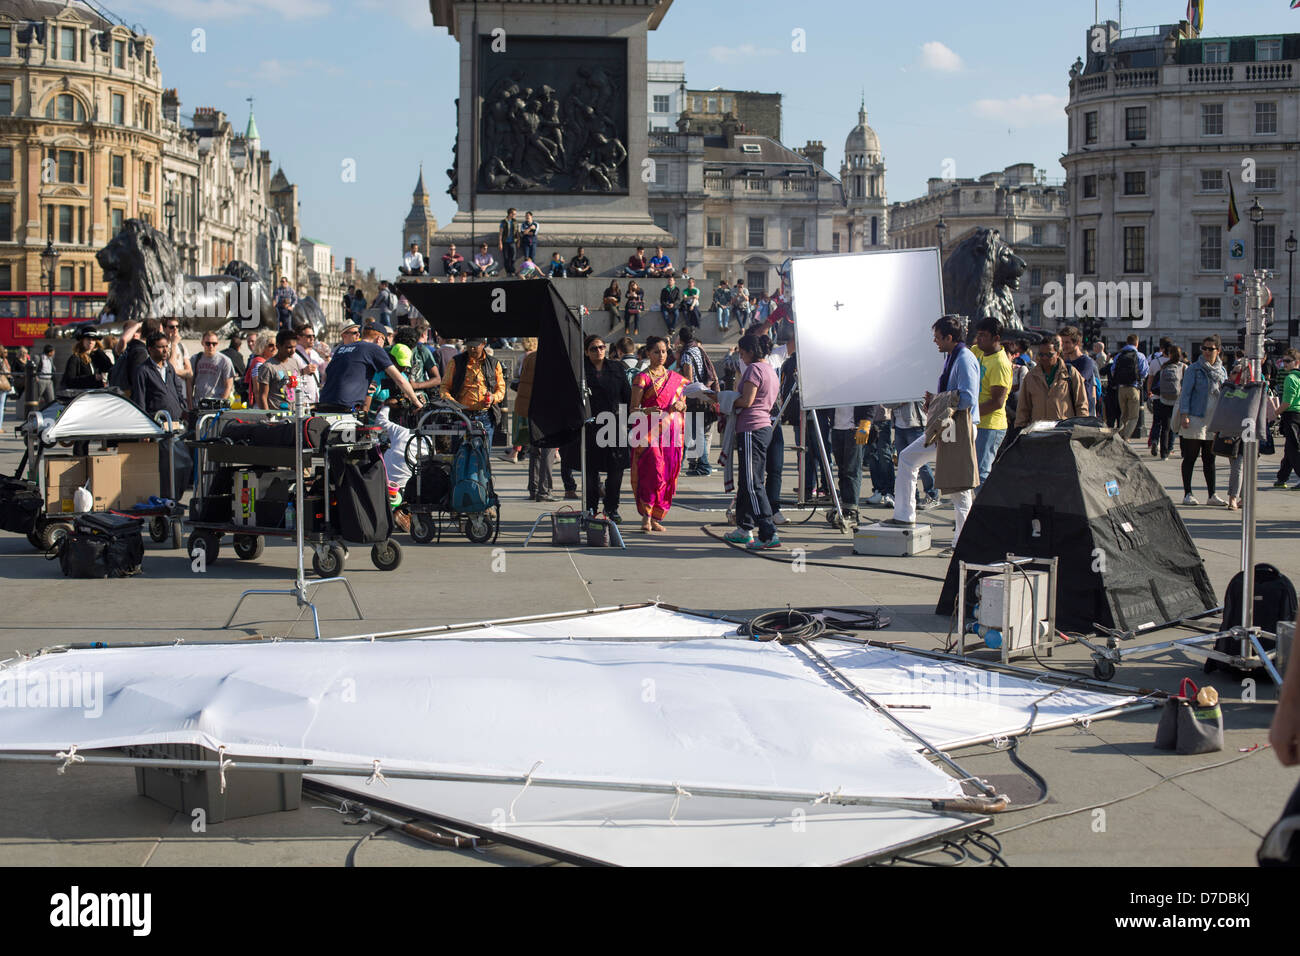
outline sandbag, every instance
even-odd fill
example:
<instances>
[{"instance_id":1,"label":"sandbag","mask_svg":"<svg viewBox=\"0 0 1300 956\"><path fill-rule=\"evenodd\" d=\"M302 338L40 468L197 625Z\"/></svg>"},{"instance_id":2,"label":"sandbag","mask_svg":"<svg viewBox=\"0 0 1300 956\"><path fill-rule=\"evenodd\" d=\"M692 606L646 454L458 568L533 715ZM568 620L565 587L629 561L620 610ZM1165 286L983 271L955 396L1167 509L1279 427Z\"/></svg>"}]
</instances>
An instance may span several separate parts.
<instances>
[{"instance_id":1,"label":"sandbag","mask_svg":"<svg viewBox=\"0 0 1300 956\"><path fill-rule=\"evenodd\" d=\"M387 478L382 460L377 450L370 450L362 455L359 461L348 461L346 455L338 454L331 462L332 476L337 476L337 509L331 509L331 517L341 537L349 543L368 544L385 541L392 535L394 526L388 501Z\"/></svg>"}]
</instances>

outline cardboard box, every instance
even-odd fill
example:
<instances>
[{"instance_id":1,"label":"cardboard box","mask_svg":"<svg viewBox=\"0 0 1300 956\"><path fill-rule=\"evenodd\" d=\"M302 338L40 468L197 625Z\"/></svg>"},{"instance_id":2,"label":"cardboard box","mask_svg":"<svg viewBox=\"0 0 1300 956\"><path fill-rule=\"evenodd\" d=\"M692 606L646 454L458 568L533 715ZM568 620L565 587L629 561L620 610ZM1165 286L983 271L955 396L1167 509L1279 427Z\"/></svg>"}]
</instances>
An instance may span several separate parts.
<instances>
[{"instance_id":1,"label":"cardboard box","mask_svg":"<svg viewBox=\"0 0 1300 956\"><path fill-rule=\"evenodd\" d=\"M89 481L94 502L92 510L101 511L116 508L120 493L120 479L117 462L112 455L100 453L87 456L46 458L46 507L49 514L74 514L74 493Z\"/></svg>"},{"instance_id":2,"label":"cardboard box","mask_svg":"<svg viewBox=\"0 0 1300 956\"><path fill-rule=\"evenodd\" d=\"M159 462L160 444L152 442L121 443L116 451L120 466L120 509L129 509L153 496L162 494L162 481ZM177 449L178 454L186 454L183 446Z\"/></svg>"}]
</instances>

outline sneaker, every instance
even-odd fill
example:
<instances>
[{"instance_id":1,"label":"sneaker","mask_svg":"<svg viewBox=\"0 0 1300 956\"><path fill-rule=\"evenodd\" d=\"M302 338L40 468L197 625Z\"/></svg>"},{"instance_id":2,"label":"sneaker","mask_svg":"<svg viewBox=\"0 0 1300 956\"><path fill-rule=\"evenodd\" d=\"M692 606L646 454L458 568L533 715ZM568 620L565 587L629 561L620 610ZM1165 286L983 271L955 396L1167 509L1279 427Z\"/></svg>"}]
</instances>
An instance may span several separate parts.
<instances>
[{"instance_id":1,"label":"sneaker","mask_svg":"<svg viewBox=\"0 0 1300 956\"><path fill-rule=\"evenodd\" d=\"M915 521L907 521L891 517L878 523L888 526L910 528L915 527L916 523Z\"/></svg>"},{"instance_id":2,"label":"sneaker","mask_svg":"<svg viewBox=\"0 0 1300 956\"><path fill-rule=\"evenodd\" d=\"M534 500L538 502L553 502L557 500L551 493L540 493L534 497Z\"/></svg>"},{"instance_id":3,"label":"sneaker","mask_svg":"<svg viewBox=\"0 0 1300 956\"><path fill-rule=\"evenodd\" d=\"M614 512L610 512L607 516L610 522L614 524L621 525L623 522L623 517L616 511Z\"/></svg>"},{"instance_id":4,"label":"sneaker","mask_svg":"<svg viewBox=\"0 0 1300 956\"><path fill-rule=\"evenodd\" d=\"M1207 502L1210 505L1226 507L1228 503L1224 498L1217 493L1211 495Z\"/></svg>"},{"instance_id":5,"label":"sneaker","mask_svg":"<svg viewBox=\"0 0 1300 956\"><path fill-rule=\"evenodd\" d=\"M879 492L875 492L865 500L865 503L874 506L882 504L884 496Z\"/></svg>"},{"instance_id":6,"label":"sneaker","mask_svg":"<svg viewBox=\"0 0 1300 956\"><path fill-rule=\"evenodd\" d=\"M577 488L572 490L566 490L564 496L565 500L579 500L581 496Z\"/></svg>"},{"instance_id":7,"label":"sneaker","mask_svg":"<svg viewBox=\"0 0 1300 956\"><path fill-rule=\"evenodd\" d=\"M1188 506L1199 506L1199 502L1194 495L1189 493L1184 496L1182 504Z\"/></svg>"},{"instance_id":8,"label":"sneaker","mask_svg":"<svg viewBox=\"0 0 1300 956\"><path fill-rule=\"evenodd\" d=\"M894 497L891 495L884 495L880 503L883 507L890 508L894 508L896 505Z\"/></svg>"},{"instance_id":9,"label":"sneaker","mask_svg":"<svg viewBox=\"0 0 1300 956\"><path fill-rule=\"evenodd\" d=\"M747 546L747 550L755 551L776 549L781 547L781 543L778 536L774 535L769 541L763 541L759 539L754 539L749 542Z\"/></svg>"},{"instance_id":10,"label":"sneaker","mask_svg":"<svg viewBox=\"0 0 1300 956\"><path fill-rule=\"evenodd\" d=\"M751 531L744 529L737 528L723 536L725 540L731 543L747 545L753 541L753 536Z\"/></svg>"},{"instance_id":11,"label":"sneaker","mask_svg":"<svg viewBox=\"0 0 1300 956\"><path fill-rule=\"evenodd\" d=\"M785 525L790 521L782 512L778 511L772 515L772 520L774 525Z\"/></svg>"},{"instance_id":12,"label":"sneaker","mask_svg":"<svg viewBox=\"0 0 1300 956\"><path fill-rule=\"evenodd\" d=\"M954 555L955 551L954 547L949 546L940 551L937 556L941 558L950 558Z\"/></svg>"},{"instance_id":13,"label":"sneaker","mask_svg":"<svg viewBox=\"0 0 1300 956\"><path fill-rule=\"evenodd\" d=\"M1286 481L1277 481L1272 484L1272 488L1277 489L1286 489L1289 487Z\"/></svg>"}]
</instances>

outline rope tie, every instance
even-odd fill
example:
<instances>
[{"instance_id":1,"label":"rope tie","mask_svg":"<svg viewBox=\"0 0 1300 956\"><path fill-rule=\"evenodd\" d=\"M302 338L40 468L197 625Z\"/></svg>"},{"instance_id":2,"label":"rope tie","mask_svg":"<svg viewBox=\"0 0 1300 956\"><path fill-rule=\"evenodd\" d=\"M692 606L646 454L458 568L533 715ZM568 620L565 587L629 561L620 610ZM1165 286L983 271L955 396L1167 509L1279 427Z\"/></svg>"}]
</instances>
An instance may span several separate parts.
<instances>
[{"instance_id":1,"label":"rope tie","mask_svg":"<svg viewBox=\"0 0 1300 956\"><path fill-rule=\"evenodd\" d=\"M224 794L227 787L225 772L235 762L224 757L226 748L223 744L218 749L219 792Z\"/></svg>"},{"instance_id":2,"label":"rope tie","mask_svg":"<svg viewBox=\"0 0 1300 956\"><path fill-rule=\"evenodd\" d=\"M1010 741L1008 737L1004 736L999 736L994 738L991 743L995 750L1004 750L1010 746Z\"/></svg>"},{"instance_id":3,"label":"rope tie","mask_svg":"<svg viewBox=\"0 0 1300 956\"><path fill-rule=\"evenodd\" d=\"M172 646L179 646L184 643L184 638L176 638Z\"/></svg>"},{"instance_id":4,"label":"rope tie","mask_svg":"<svg viewBox=\"0 0 1300 956\"><path fill-rule=\"evenodd\" d=\"M381 763L379 759L372 760L372 775L365 782L368 787L376 782L382 782L386 787L390 786L380 769Z\"/></svg>"},{"instance_id":5,"label":"rope tie","mask_svg":"<svg viewBox=\"0 0 1300 956\"><path fill-rule=\"evenodd\" d=\"M1079 728L1078 733L1089 733L1090 731L1091 717L1086 715L1076 719Z\"/></svg>"},{"instance_id":6,"label":"rope tie","mask_svg":"<svg viewBox=\"0 0 1300 956\"><path fill-rule=\"evenodd\" d=\"M830 804L833 799L834 800L839 797L842 791L842 785L834 791L822 792L817 798L812 801L813 806L824 803Z\"/></svg>"},{"instance_id":7,"label":"rope tie","mask_svg":"<svg viewBox=\"0 0 1300 956\"><path fill-rule=\"evenodd\" d=\"M519 792L512 800L508 812L509 818L512 823L516 822L514 810L515 806L520 798L530 785L534 774L538 767L540 767L543 761L538 759L532 766L525 776L523 786Z\"/></svg>"},{"instance_id":8,"label":"rope tie","mask_svg":"<svg viewBox=\"0 0 1300 956\"><path fill-rule=\"evenodd\" d=\"M675 818L679 808L682 796L691 797L691 793L680 786L678 782L674 781L672 785L675 791L673 803L670 810L669 819L670 823L676 826Z\"/></svg>"},{"instance_id":9,"label":"rope tie","mask_svg":"<svg viewBox=\"0 0 1300 956\"><path fill-rule=\"evenodd\" d=\"M85 758L77 754L77 746L72 744L67 752L57 752L55 756L63 761L57 769L57 774L64 775L68 767L73 764L85 762Z\"/></svg>"}]
</instances>

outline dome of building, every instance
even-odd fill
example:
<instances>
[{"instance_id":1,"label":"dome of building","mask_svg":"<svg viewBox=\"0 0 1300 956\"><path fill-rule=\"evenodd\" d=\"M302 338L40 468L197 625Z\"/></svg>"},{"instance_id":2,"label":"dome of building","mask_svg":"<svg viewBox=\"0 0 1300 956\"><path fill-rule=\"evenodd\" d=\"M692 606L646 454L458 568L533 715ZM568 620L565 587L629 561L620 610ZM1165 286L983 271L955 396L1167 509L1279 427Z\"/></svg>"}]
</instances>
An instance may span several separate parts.
<instances>
[{"instance_id":1,"label":"dome of building","mask_svg":"<svg viewBox=\"0 0 1300 956\"><path fill-rule=\"evenodd\" d=\"M876 133L867 123L867 114L864 105L858 112L858 123L847 136L845 147L845 155L849 156L854 154L865 153L872 155L879 155L881 151L879 139Z\"/></svg>"}]
</instances>

